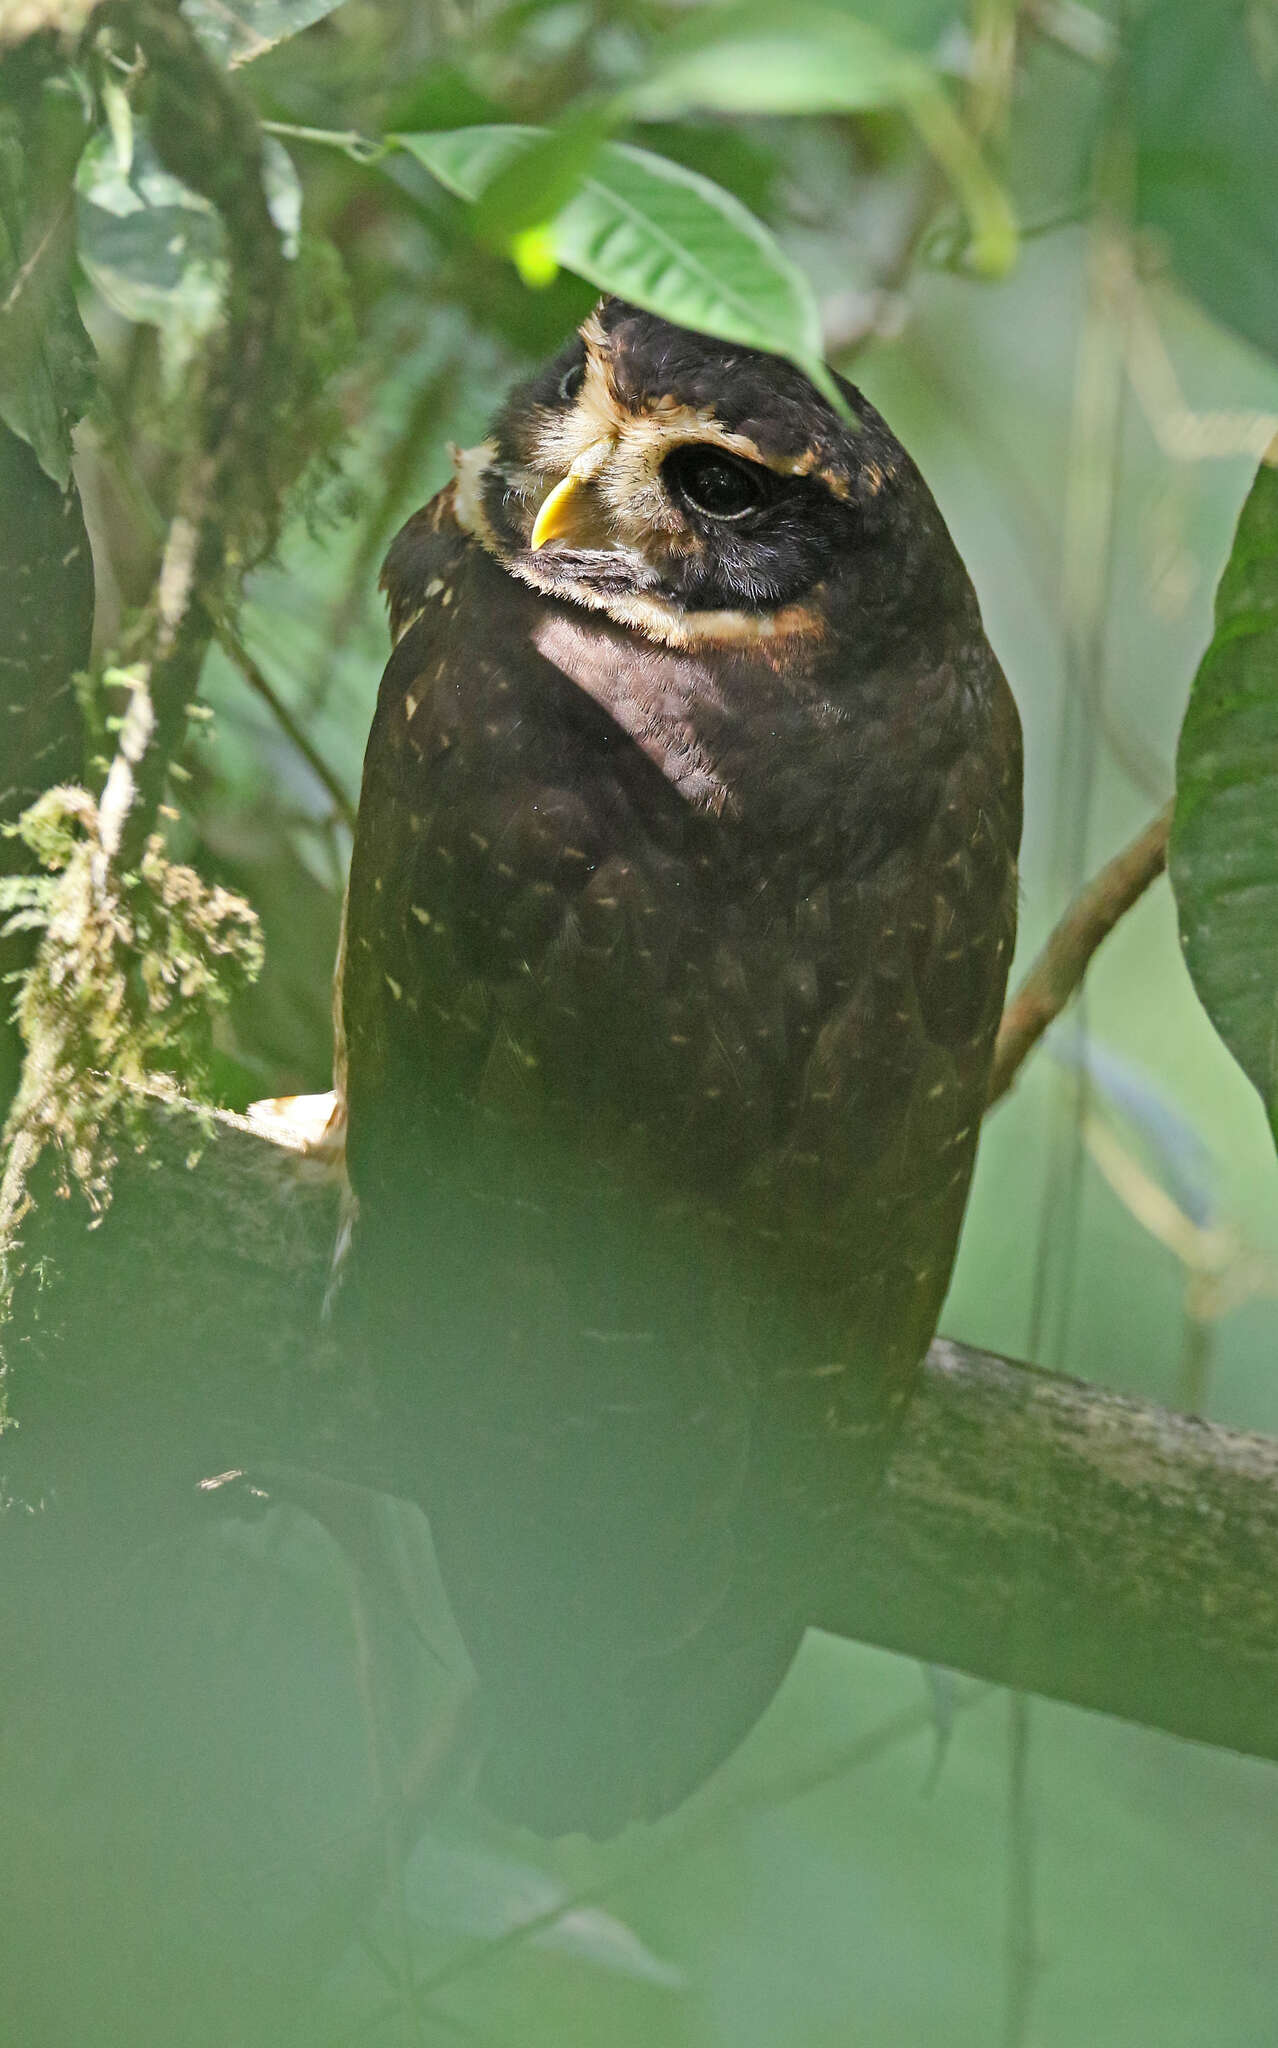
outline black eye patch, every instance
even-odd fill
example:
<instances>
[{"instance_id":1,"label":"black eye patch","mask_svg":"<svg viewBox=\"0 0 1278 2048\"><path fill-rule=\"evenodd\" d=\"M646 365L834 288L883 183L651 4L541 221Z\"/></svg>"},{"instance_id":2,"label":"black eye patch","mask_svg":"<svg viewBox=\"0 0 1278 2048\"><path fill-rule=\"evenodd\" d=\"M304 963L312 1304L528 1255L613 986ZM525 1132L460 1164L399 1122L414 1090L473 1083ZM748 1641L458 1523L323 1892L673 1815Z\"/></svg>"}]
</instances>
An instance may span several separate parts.
<instances>
[{"instance_id":1,"label":"black eye patch","mask_svg":"<svg viewBox=\"0 0 1278 2048\"><path fill-rule=\"evenodd\" d=\"M773 473L759 464L746 461L712 444L688 443L677 448L663 461L661 474L671 495L688 507L715 520L738 520L772 501L777 487Z\"/></svg>"}]
</instances>

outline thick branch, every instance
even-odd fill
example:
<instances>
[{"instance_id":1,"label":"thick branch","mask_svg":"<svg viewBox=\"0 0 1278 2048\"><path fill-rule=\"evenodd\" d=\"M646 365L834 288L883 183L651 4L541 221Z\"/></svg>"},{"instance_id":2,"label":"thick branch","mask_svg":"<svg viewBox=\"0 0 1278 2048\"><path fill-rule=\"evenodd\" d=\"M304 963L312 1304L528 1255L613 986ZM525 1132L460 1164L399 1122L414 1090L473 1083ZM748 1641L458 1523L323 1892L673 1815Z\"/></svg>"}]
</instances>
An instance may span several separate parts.
<instances>
[{"instance_id":1,"label":"thick branch","mask_svg":"<svg viewBox=\"0 0 1278 2048\"><path fill-rule=\"evenodd\" d=\"M988 1103L991 1107L1008 1091L1026 1057L1078 990L1094 953L1116 924L1165 868L1172 809L1169 804L1083 888L1052 932L1003 1014L996 1043Z\"/></svg>"},{"instance_id":2,"label":"thick branch","mask_svg":"<svg viewBox=\"0 0 1278 2048\"><path fill-rule=\"evenodd\" d=\"M988 1678L1278 1761L1278 1441L1234 1432L939 1340L933 1348L874 1510L833 1562L811 1616L825 1628ZM314 1314L327 1274L337 1198L331 1172L234 1120L220 1119L195 1168L186 1164L201 1127L186 1106L153 1104L147 1157L122 1150L113 1203L96 1230L78 1200L52 1201L48 1155L32 1186L8 1346L19 1432L2 1440L5 1491L68 1501L99 1488L99 1467L130 1500L129 1541L144 1531L138 1504L149 1487L165 1515L188 1513L200 1477L267 1459L324 1468L376 1482L392 1461L363 1416L360 1393L317 1349ZM104 1547L100 1506L81 1503L94 1552Z\"/></svg>"},{"instance_id":3,"label":"thick branch","mask_svg":"<svg viewBox=\"0 0 1278 2048\"><path fill-rule=\"evenodd\" d=\"M830 1629L1004 1683L1243 1751L1278 1759L1278 1440L1235 1432L938 1339L892 1461L878 1517L843 1584L833 1590L820 1619Z\"/></svg>"}]
</instances>

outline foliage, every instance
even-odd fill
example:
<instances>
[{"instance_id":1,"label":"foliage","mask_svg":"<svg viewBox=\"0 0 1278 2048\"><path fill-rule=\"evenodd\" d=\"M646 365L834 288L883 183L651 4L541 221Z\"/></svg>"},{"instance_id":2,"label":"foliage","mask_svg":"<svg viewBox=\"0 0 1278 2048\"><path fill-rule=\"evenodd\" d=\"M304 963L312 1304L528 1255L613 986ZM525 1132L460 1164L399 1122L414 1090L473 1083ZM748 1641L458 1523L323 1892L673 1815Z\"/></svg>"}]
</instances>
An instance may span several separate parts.
<instances>
[{"instance_id":1,"label":"foliage","mask_svg":"<svg viewBox=\"0 0 1278 2048\"><path fill-rule=\"evenodd\" d=\"M73 166L83 138L78 109L59 104L47 93L39 64L31 64L0 93L0 285L6 320L6 343L0 354L0 420L33 447L44 469L64 490L70 477L70 426L90 402L94 381L91 348L77 309L71 282L69 241L57 207L58 186Z\"/></svg>"},{"instance_id":2,"label":"foliage","mask_svg":"<svg viewBox=\"0 0 1278 2048\"><path fill-rule=\"evenodd\" d=\"M560 342L605 285L683 321L856 373L920 462L970 565L1030 733L1024 948L1027 959L1084 876L1176 791L1173 871L1199 1005L1178 960L1166 897L1150 896L1099 956L1077 1024L991 1121L946 1327L956 1334L1271 1430L1278 1177L1255 1101L1207 1026L1209 1017L1271 1104L1274 1007L1272 471L1254 484L1172 773L1172 742L1235 515L1278 417L1275 42L1272 0L1080 6L1048 0L806 0L787 9L663 0L199 0L30 5L0 30L0 415L61 485L75 448L99 569L88 788L54 791L28 820L45 867L4 884L6 912L44 942L22 1004L32 1048L19 1132L57 1130L101 1194L96 1133L113 1092L165 1069L232 1102L328 1084L329 991L350 811L385 637L373 586L393 528L447 476L446 444L477 439L503 386ZM769 1720L688 1817L610 1849L459 1836L443 1814L409 1854L385 1817L383 1679L413 1755L438 1711L434 1625L377 1600L311 1516L285 1513L165 1552L135 1650L150 1717L104 1702L101 1741L126 1792L68 1835L68 1861L112 1872L123 1831L138 1922L186 1984L192 1944L152 1867L147 1803L172 1809L173 1868L199 1866L226 1917L197 1925L208 1981L279 1978L290 2009L236 2035L249 2048L391 2036L666 2045L979 2042L1020 2040L1031 1992L1039 2043L1261 2041L1272 2031L1272 1773L1056 1709L1034 1716L1034 1771L1015 1747L1009 1782L1000 1709L948 1688L854 1645L812 1641ZM336 1846L356 1835L407 1875L374 1916L321 1916ZM127 701L121 676L145 677L156 729L133 766L127 842L102 824ZM430 1547L419 1517L380 1497L377 1587L393 1554L417 1585ZM190 2006L156 2017L141 1970L130 2042L197 2038ZM928 1743L955 1732L930 1801ZM50 1774L78 1783L52 1734Z\"/></svg>"},{"instance_id":3,"label":"foliage","mask_svg":"<svg viewBox=\"0 0 1278 2048\"><path fill-rule=\"evenodd\" d=\"M1264 464L1246 502L1217 599L1215 633L1193 684L1179 746L1172 872L1187 963L1215 1025L1258 1089L1278 1141L1278 468Z\"/></svg>"},{"instance_id":4,"label":"foliage","mask_svg":"<svg viewBox=\"0 0 1278 2048\"><path fill-rule=\"evenodd\" d=\"M515 239L514 252L529 283L549 282L537 267L545 257L572 269L602 290L658 308L682 324L791 356L843 407L822 360L819 311L806 281L744 208L703 177L644 151L607 143L593 152L578 190L545 227L524 229ZM444 134L407 134L394 138L448 187L466 199L478 200L496 175L517 161L546 131L477 125Z\"/></svg>"},{"instance_id":5,"label":"foliage","mask_svg":"<svg viewBox=\"0 0 1278 2048\"><path fill-rule=\"evenodd\" d=\"M1213 313L1270 354L1278 350L1278 220L1269 199L1278 176L1278 28L1272 8L1236 3L1205 11L1191 0L1159 0L1136 23L1130 57L1137 217L1144 226L1167 238L1178 273Z\"/></svg>"},{"instance_id":6,"label":"foliage","mask_svg":"<svg viewBox=\"0 0 1278 2048\"><path fill-rule=\"evenodd\" d=\"M642 118L668 118L703 110L728 114L831 114L900 107L909 117L962 198L970 239L962 254L967 265L978 274L997 277L1008 269L1016 257L1016 217L1002 188L989 171L970 127L959 117L934 68L894 42L871 24L837 9L800 5L780 21L774 9L748 2L695 17L683 33L657 53L650 74L620 102Z\"/></svg>"}]
</instances>

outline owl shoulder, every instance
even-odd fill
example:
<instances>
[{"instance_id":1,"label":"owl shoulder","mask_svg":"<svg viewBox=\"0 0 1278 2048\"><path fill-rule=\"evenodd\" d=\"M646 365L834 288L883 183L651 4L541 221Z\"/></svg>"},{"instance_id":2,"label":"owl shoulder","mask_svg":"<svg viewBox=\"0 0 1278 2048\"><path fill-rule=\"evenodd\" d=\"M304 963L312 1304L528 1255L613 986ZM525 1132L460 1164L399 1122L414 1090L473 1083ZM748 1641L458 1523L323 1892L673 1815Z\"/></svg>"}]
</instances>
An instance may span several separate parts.
<instances>
[{"instance_id":1,"label":"owl shoulder","mask_svg":"<svg viewBox=\"0 0 1278 2048\"><path fill-rule=\"evenodd\" d=\"M393 539L382 569L379 586L387 598L392 639L396 645L421 613L426 604L454 576L471 541L458 524L455 513L455 483L450 483L410 518Z\"/></svg>"}]
</instances>

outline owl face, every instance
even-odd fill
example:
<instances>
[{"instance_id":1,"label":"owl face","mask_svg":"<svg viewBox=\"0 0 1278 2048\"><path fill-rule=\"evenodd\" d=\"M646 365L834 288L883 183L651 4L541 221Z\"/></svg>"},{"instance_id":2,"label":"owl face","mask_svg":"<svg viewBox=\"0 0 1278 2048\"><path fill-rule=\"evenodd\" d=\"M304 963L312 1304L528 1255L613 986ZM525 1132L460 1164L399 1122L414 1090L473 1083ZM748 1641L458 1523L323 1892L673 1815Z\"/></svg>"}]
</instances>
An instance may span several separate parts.
<instances>
[{"instance_id":1,"label":"owl face","mask_svg":"<svg viewBox=\"0 0 1278 2048\"><path fill-rule=\"evenodd\" d=\"M617 300L604 300L565 349L510 397L488 441L458 457L457 516L510 572L547 595L596 610L655 641L676 646L822 639L850 603L867 615L885 603L929 596L911 585L939 579L952 606L951 567L967 583L922 480L880 418L849 386L856 424L845 422L797 369L784 361L678 328Z\"/></svg>"}]
</instances>

